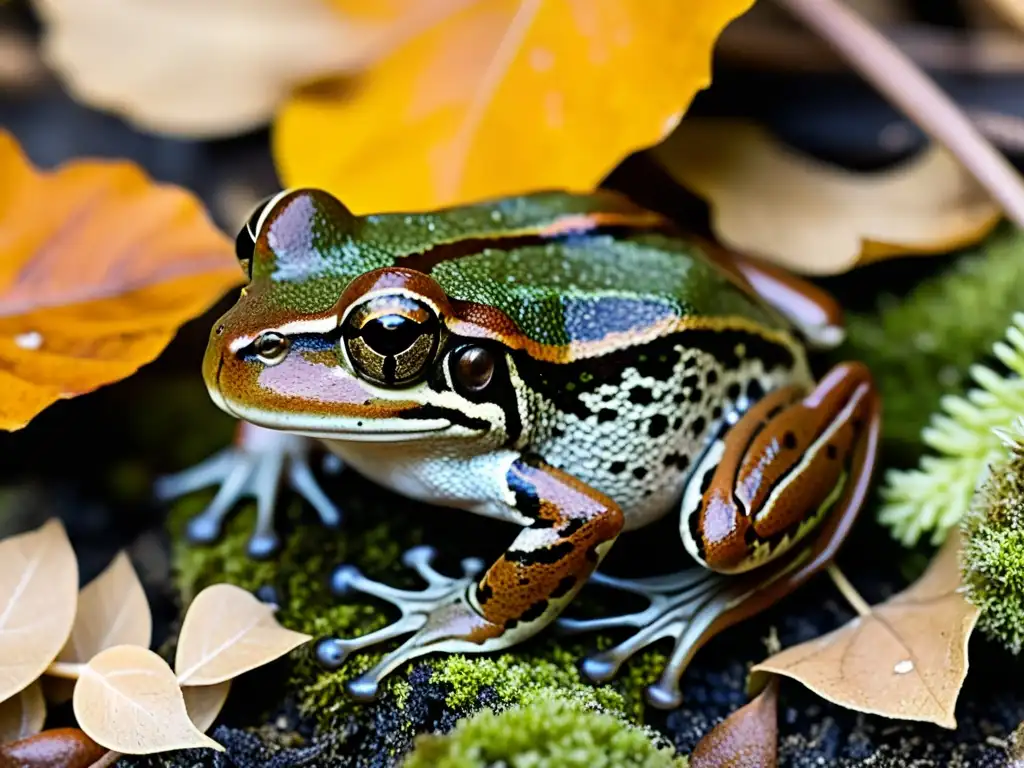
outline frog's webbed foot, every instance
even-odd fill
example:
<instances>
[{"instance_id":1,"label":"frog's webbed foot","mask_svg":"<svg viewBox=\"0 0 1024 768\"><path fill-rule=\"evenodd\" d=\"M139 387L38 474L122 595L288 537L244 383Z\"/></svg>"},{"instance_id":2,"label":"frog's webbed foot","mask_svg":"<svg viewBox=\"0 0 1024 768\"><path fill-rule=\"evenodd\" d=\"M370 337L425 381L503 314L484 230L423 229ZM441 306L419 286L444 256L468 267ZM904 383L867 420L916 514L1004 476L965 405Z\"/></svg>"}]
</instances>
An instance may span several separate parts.
<instances>
[{"instance_id":1,"label":"frog's webbed foot","mask_svg":"<svg viewBox=\"0 0 1024 768\"><path fill-rule=\"evenodd\" d=\"M224 521L240 500L249 497L256 499L257 522L248 544L248 554L255 558L267 557L277 550L280 542L274 526L274 513L279 489L283 480L311 504L327 527L338 527L342 515L319 486L309 464L312 441L308 438L262 428L242 422L234 445L221 451L197 465L174 475L159 478L154 488L157 499L167 501L210 486L219 485L218 492L206 509L189 522L187 534L191 542L210 543L220 536Z\"/></svg>"},{"instance_id":2,"label":"frog's webbed foot","mask_svg":"<svg viewBox=\"0 0 1024 768\"><path fill-rule=\"evenodd\" d=\"M607 682L616 675L623 663L645 648L665 638L673 639L674 647L658 681L647 688L645 697L652 706L665 709L677 708L682 702L679 680L696 651L718 631L736 620L731 615L757 602L758 593L790 569L777 569L774 575L761 573L736 577L718 574L701 567L695 567L678 573L645 579L622 579L595 572L588 583L642 596L648 600L648 608L634 613L590 619L575 619L564 617L557 620L556 627L564 633L573 634L589 631L630 627L638 630L615 647L587 657L580 666L586 677L595 682Z\"/></svg>"},{"instance_id":3,"label":"frog's webbed foot","mask_svg":"<svg viewBox=\"0 0 1024 768\"><path fill-rule=\"evenodd\" d=\"M467 596L476 578L484 568L484 562L473 557L461 561L461 577L448 577L435 570L431 565L437 554L433 547L421 546L408 550L403 556L403 564L415 570L428 586L421 590L399 589L367 578L353 565L341 565L333 573L331 583L332 591L341 598L360 593L385 600L399 609L401 616L394 622L372 633L353 639L328 638L320 641L316 650L319 661L326 667L336 669L353 653L413 632L417 633L396 649L388 653L372 668L345 685L351 696L362 701L375 699L381 680L402 663L435 650L459 650L459 635L470 631L484 620L469 606Z\"/></svg>"}]
</instances>

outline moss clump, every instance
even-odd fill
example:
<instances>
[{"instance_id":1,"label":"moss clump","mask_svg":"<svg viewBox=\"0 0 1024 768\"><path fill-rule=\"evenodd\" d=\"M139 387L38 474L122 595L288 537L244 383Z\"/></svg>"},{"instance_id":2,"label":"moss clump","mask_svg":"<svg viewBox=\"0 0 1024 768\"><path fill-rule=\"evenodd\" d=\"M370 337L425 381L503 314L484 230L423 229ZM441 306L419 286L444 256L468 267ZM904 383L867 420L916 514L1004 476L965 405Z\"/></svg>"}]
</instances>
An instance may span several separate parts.
<instances>
[{"instance_id":1,"label":"moss clump","mask_svg":"<svg viewBox=\"0 0 1024 768\"><path fill-rule=\"evenodd\" d=\"M972 366L969 373L978 385L964 397L946 396L941 400L941 408L922 435L923 442L937 454L923 457L918 468L910 471L890 470L882 493L884 500L877 517L906 545L913 545L924 532L932 531L932 543L940 543L950 529L963 519L976 489L987 475L989 465L1005 455L996 430L1009 428L1024 409L1024 313L1017 313L1006 333L1006 340L995 345L993 353L1009 372L1005 376L981 365Z\"/></svg>"},{"instance_id":2,"label":"moss clump","mask_svg":"<svg viewBox=\"0 0 1024 768\"><path fill-rule=\"evenodd\" d=\"M628 766L647 768L685 768L687 759L678 756L651 731L627 724L611 715L586 709L577 702L545 696L534 699L531 703L507 710L499 714L486 710L460 722L450 734L443 736L423 736L418 739L415 750L403 764L404 768L486 768L497 764L513 768L624 768Z\"/></svg>"},{"instance_id":3,"label":"moss clump","mask_svg":"<svg viewBox=\"0 0 1024 768\"><path fill-rule=\"evenodd\" d=\"M882 298L877 311L847 317L848 339L838 353L843 357L863 360L870 366L880 389L884 406L884 434L888 448L911 458L920 454L920 434L945 394L961 392L969 384L969 367L982 358L1000 337L1015 311L1022 309L1020 286L1024 284L1024 233L1005 226L979 246L960 255L952 267L918 285L905 299Z\"/></svg>"},{"instance_id":4,"label":"moss clump","mask_svg":"<svg viewBox=\"0 0 1024 768\"><path fill-rule=\"evenodd\" d=\"M266 562L253 560L245 552L255 516L253 505L247 504L226 524L223 538L212 546L191 546L182 535L188 519L202 508L209 498L192 496L178 504L173 511L169 523L173 539L172 554L176 584L185 607L200 590L213 583L229 582L253 592L269 588L275 593L280 607L278 618L283 625L319 638L336 635L354 638L380 628L391 620L386 610L370 603L369 599L352 602L340 601L329 589L329 577L335 566L343 562L355 564L370 576L401 584L406 573L399 563L402 550L419 543L420 531L397 513L399 520L371 525L347 525L344 534L327 533L317 524L302 524L302 501L294 499L285 514L282 552ZM325 725L357 707L343 690L344 683L372 666L380 656L369 651L355 655L335 671L328 672L316 661L312 643L291 653L291 686L300 710ZM346 500L346 512L358 521L367 511L356 496ZM399 678L396 674L382 688L386 697Z\"/></svg>"},{"instance_id":5,"label":"moss clump","mask_svg":"<svg viewBox=\"0 0 1024 768\"><path fill-rule=\"evenodd\" d=\"M999 641L1014 654L1019 653L1024 645L1024 422L1018 421L1012 430L1002 434L1010 457L993 467L991 474L977 493L963 523L962 573L968 599L981 610L978 626L986 635Z\"/></svg>"}]
</instances>

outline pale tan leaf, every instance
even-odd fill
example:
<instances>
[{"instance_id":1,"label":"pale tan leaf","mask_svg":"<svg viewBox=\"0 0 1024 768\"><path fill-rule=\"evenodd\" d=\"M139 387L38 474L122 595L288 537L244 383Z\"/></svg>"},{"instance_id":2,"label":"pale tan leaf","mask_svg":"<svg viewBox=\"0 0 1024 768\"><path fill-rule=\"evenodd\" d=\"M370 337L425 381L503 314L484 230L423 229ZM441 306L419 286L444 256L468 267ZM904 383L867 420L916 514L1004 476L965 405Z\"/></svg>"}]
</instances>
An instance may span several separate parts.
<instances>
[{"instance_id":1,"label":"pale tan leaf","mask_svg":"<svg viewBox=\"0 0 1024 768\"><path fill-rule=\"evenodd\" d=\"M754 667L752 673L773 673L794 678L825 699L857 711L899 719L932 722L947 728L955 728L954 706L968 668L967 643L978 616L978 609L967 602L959 591L960 577L958 565L959 535L951 534L924 574L915 584L839 629L817 639L786 649Z\"/></svg>"},{"instance_id":2,"label":"pale tan leaf","mask_svg":"<svg viewBox=\"0 0 1024 768\"><path fill-rule=\"evenodd\" d=\"M45 25L43 55L75 96L90 105L114 111L148 130L207 137L235 134L267 122L278 103L295 87L310 79L353 71L377 54L392 26L382 22L352 20L333 10L322 0L50 0L34 0Z\"/></svg>"},{"instance_id":3,"label":"pale tan leaf","mask_svg":"<svg viewBox=\"0 0 1024 768\"><path fill-rule=\"evenodd\" d=\"M225 703L230 691L231 680L218 684L206 686L183 686L182 692L189 717L200 731L206 732L216 719Z\"/></svg>"},{"instance_id":4,"label":"pale tan leaf","mask_svg":"<svg viewBox=\"0 0 1024 768\"><path fill-rule=\"evenodd\" d=\"M84 669L75 687L73 700L74 712L79 725L88 736L107 749L127 754L148 754L178 749L205 747L222 750L221 746L198 730L189 718L182 693L172 670L158 655L147 649L136 646L124 645L104 650L92 659Z\"/></svg>"},{"instance_id":5,"label":"pale tan leaf","mask_svg":"<svg viewBox=\"0 0 1024 768\"><path fill-rule=\"evenodd\" d=\"M69 640L58 657L58 661L84 663L103 650L119 645L136 645L147 649L151 643L152 622L150 610L144 590L126 553L120 552L102 573L80 591L78 610Z\"/></svg>"},{"instance_id":6,"label":"pale tan leaf","mask_svg":"<svg viewBox=\"0 0 1024 768\"><path fill-rule=\"evenodd\" d=\"M67 640L75 617L78 589L78 569L75 555L61 523L54 518L37 530L0 541L0 701L7 699L36 680L56 657Z\"/></svg>"},{"instance_id":7,"label":"pale tan leaf","mask_svg":"<svg viewBox=\"0 0 1024 768\"><path fill-rule=\"evenodd\" d=\"M0 743L11 742L30 737L41 731L47 715L46 704L41 687L37 680L14 696L0 703Z\"/></svg>"},{"instance_id":8,"label":"pale tan leaf","mask_svg":"<svg viewBox=\"0 0 1024 768\"><path fill-rule=\"evenodd\" d=\"M832 166L788 149L761 127L735 120L696 119L683 121L673 134L653 150L656 158L678 182L708 201L714 232L724 244L736 250L765 258L796 272L820 275L842 273L857 265L899 255L944 253L980 240L1000 221L1000 210L984 190L944 149L934 146L897 167L874 173L859 173Z\"/></svg>"},{"instance_id":9,"label":"pale tan leaf","mask_svg":"<svg viewBox=\"0 0 1024 768\"><path fill-rule=\"evenodd\" d=\"M283 628L274 617L274 608L260 601L249 592L231 584L217 584L203 590L189 607L180 633L175 664L175 670L182 685L211 685L231 679L274 660L310 640L310 636Z\"/></svg>"}]
</instances>

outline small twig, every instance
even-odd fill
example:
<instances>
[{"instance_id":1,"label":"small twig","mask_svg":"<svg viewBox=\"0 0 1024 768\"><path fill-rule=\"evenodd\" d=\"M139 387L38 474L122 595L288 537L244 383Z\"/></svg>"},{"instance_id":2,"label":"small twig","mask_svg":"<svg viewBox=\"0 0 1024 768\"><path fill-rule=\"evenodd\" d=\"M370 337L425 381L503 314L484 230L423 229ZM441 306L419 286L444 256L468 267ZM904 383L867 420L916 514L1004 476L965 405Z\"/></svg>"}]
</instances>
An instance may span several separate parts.
<instances>
[{"instance_id":1,"label":"small twig","mask_svg":"<svg viewBox=\"0 0 1024 768\"><path fill-rule=\"evenodd\" d=\"M98 760L91 764L88 768L110 768L123 756L121 752L109 751Z\"/></svg>"},{"instance_id":2,"label":"small twig","mask_svg":"<svg viewBox=\"0 0 1024 768\"><path fill-rule=\"evenodd\" d=\"M827 572L835 585L846 600L860 616L866 616L871 614L872 610L870 606L860 595L855 588L835 564L829 564L827 567Z\"/></svg>"},{"instance_id":3,"label":"small twig","mask_svg":"<svg viewBox=\"0 0 1024 768\"><path fill-rule=\"evenodd\" d=\"M837 0L775 0L779 4L820 35L842 55L851 66L934 139L950 151L1003 208L1007 216L1024 229L1024 181L1010 163L985 139L959 107L936 86L934 82L888 40L857 14Z\"/></svg>"},{"instance_id":4,"label":"small twig","mask_svg":"<svg viewBox=\"0 0 1024 768\"><path fill-rule=\"evenodd\" d=\"M85 667L85 664L66 662L59 662L55 661L49 665L43 674L64 679L77 680L80 676L82 671Z\"/></svg>"}]
</instances>

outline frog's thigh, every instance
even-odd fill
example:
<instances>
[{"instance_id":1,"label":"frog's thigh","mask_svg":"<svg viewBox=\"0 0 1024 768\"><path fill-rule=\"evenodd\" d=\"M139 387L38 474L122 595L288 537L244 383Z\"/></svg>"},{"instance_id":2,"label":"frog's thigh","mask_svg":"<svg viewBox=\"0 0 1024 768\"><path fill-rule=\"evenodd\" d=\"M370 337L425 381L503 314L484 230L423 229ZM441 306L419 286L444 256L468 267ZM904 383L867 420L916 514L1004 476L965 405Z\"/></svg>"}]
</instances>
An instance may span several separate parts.
<instances>
[{"instance_id":1,"label":"frog's thigh","mask_svg":"<svg viewBox=\"0 0 1024 768\"><path fill-rule=\"evenodd\" d=\"M521 458L510 465L507 475L509 502L519 513L532 521L480 580L473 594L473 602L484 618L504 629L503 641L509 642L531 635L554 619L571 600L596 568L622 529L625 517L616 503L573 477L537 459Z\"/></svg>"},{"instance_id":2,"label":"frog's thigh","mask_svg":"<svg viewBox=\"0 0 1024 768\"><path fill-rule=\"evenodd\" d=\"M732 573L745 571L776 558L813 529L831 509L850 481L854 453L870 416L873 386L868 370L860 363L846 363L836 366L808 395L791 386L771 392L746 412L706 453L684 491L681 530L688 552L715 572Z\"/></svg>"}]
</instances>

